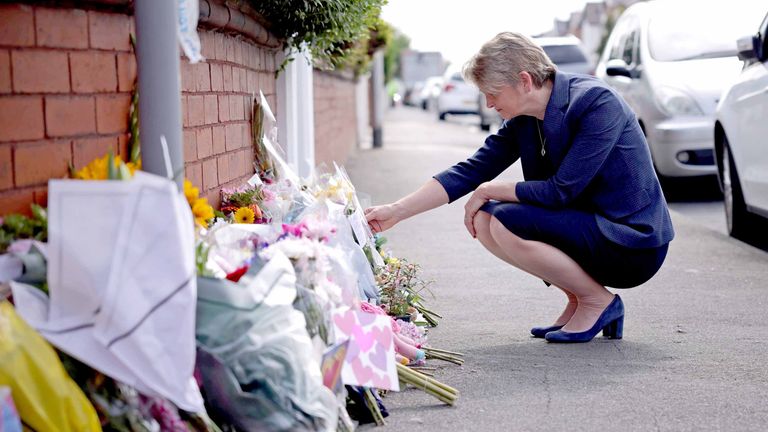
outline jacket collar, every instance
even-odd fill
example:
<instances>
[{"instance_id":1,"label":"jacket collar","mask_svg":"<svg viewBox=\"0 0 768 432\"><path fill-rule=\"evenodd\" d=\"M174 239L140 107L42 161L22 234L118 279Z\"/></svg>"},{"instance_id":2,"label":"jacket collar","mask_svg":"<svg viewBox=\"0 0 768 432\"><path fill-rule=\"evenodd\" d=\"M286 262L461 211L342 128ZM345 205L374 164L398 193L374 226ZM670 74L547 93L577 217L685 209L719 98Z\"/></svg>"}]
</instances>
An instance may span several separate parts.
<instances>
[{"instance_id":1,"label":"jacket collar","mask_svg":"<svg viewBox=\"0 0 768 432\"><path fill-rule=\"evenodd\" d=\"M568 106L570 93L569 88L570 74L556 70L554 77L554 82L552 92L548 103L547 110L551 107L557 108L562 111Z\"/></svg>"}]
</instances>

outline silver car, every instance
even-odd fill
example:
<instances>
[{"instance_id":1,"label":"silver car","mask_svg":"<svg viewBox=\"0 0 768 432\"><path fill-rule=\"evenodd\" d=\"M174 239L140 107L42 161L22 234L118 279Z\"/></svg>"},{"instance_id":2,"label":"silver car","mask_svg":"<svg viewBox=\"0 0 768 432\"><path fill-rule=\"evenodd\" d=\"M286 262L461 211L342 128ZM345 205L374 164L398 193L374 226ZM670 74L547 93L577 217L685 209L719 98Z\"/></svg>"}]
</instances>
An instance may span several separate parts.
<instances>
[{"instance_id":1,"label":"silver car","mask_svg":"<svg viewBox=\"0 0 768 432\"><path fill-rule=\"evenodd\" d=\"M610 36L596 69L596 74L619 92L633 109L643 130L646 134L655 167L660 177L685 177L716 174L716 169L713 151L713 131L715 107L726 85L738 76L742 66L738 58L735 41L748 29L756 27L762 14L756 13L759 7L748 2L681 2L657 2L637 3L626 10L617 22ZM696 9L695 19L689 12Z\"/></svg>"}]
</instances>

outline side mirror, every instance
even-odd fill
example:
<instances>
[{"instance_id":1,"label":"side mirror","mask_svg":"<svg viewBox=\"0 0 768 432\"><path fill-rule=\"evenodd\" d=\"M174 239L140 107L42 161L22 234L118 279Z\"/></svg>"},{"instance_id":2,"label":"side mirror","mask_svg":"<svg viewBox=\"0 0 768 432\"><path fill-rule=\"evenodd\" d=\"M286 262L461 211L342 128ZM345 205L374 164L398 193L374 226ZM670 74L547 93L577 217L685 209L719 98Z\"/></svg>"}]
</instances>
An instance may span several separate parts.
<instances>
[{"instance_id":1,"label":"side mirror","mask_svg":"<svg viewBox=\"0 0 768 432\"><path fill-rule=\"evenodd\" d=\"M759 36L755 35L741 38L737 40L737 46L738 58L743 61L756 60L761 57L760 40Z\"/></svg>"},{"instance_id":2,"label":"side mirror","mask_svg":"<svg viewBox=\"0 0 768 432\"><path fill-rule=\"evenodd\" d=\"M611 59L606 64L606 75L611 76L623 76L629 78L633 78L633 75L625 61L621 59Z\"/></svg>"}]
</instances>

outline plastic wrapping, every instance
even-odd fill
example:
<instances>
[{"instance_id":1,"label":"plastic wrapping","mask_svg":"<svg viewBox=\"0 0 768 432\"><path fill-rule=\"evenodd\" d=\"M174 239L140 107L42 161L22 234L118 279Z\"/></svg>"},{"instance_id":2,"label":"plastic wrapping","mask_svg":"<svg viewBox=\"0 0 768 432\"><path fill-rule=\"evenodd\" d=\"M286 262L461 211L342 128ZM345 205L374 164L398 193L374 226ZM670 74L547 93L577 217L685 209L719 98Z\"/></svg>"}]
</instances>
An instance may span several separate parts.
<instances>
[{"instance_id":1,"label":"plastic wrapping","mask_svg":"<svg viewBox=\"0 0 768 432\"><path fill-rule=\"evenodd\" d=\"M214 416L226 416L227 421L244 430L336 430L337 402L332 392L323 385L318 358L314 355L311 341L306 331L304 316L289 305L270 305L256 301L250 291L241 285L222 280L200 278L198 290L197 323L197 339L203 354L198 353L199 364L209 405ZM293 283L293 269L287 258L275 256L267 263L259 274L274 291ZM226 367L222 369L217 362Z\"/></svg>"},{"instance_id":2,"label":"plastic wrapping","mask_svg":"<svg viewBox=\"0 0 768 432\"><path fill-rule=\"evenodd\" d=\"M82 392L67 374L52 347L19 317L8 301L0 303L0 385L10 386L16 407L23 422L38 431L66 431L101 431L99 420L93 407Z\"/></svg>"}]
</instances>

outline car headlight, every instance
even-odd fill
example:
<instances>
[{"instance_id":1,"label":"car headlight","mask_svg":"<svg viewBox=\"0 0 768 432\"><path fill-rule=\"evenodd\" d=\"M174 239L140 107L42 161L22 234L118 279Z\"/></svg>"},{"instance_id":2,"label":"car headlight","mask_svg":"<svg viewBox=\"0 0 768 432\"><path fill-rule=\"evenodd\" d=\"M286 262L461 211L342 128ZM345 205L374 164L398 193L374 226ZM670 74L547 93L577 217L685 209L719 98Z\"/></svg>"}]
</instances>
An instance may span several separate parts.
<instances>
[{"instance_id":1,"label":"car headlight","mask_svg":"<svg viewBox=\"0 0 768 432\"><path fill-rule=\"evenodd\" d=\"M699 116L703 116L704 114L700 107L692 97L683 91L672 87L660 87L656 92L658 102L663 111L672 116L680 115Z\"/></svg>"}]
</instances>

